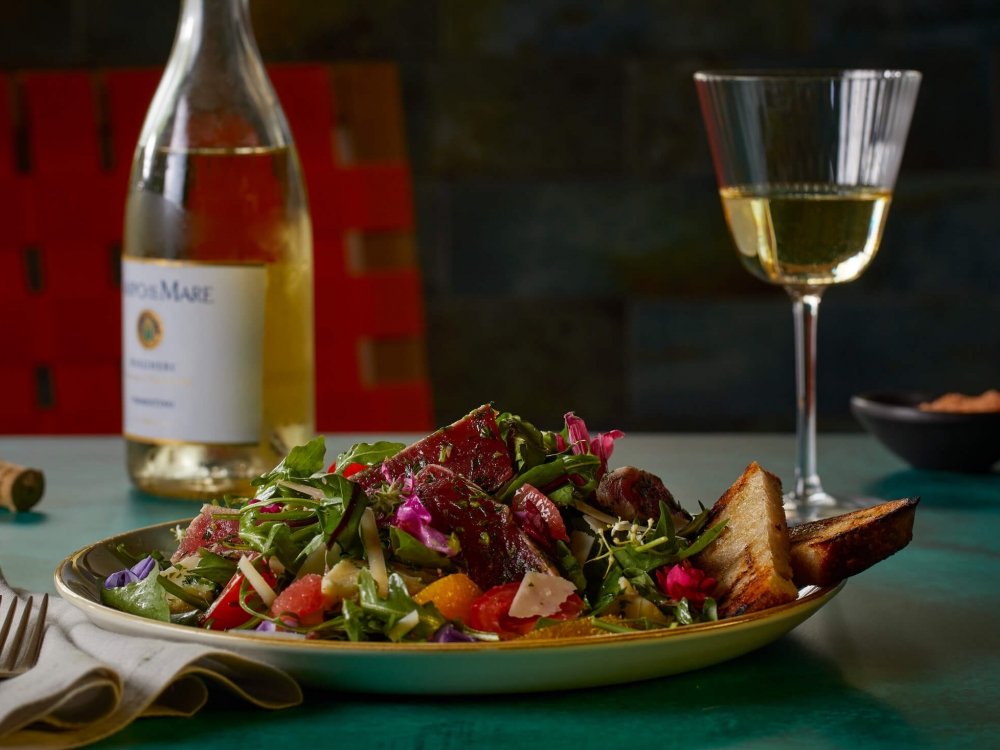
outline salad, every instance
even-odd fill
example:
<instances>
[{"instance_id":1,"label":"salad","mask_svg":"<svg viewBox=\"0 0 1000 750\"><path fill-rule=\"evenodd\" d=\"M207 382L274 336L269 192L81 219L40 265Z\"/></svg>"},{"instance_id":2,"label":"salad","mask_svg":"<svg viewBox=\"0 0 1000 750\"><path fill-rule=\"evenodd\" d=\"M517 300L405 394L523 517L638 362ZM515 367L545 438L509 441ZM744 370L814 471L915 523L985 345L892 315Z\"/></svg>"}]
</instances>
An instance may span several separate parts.
<instances>
[{"instance_id":1,"label":"salad","mask_svg":"<svg viewBox=\"0 0 1000 750\"><path fill-rule=\"evenodd\" d=\"M295 448L272 471L254 480L254 498L233 497L205 506L186 529L176 528L178 549L134 557L121 545L114 551L126 567L104 579L100 597L104 605L147 618L213 630L263 633L283 637L350 641L467 642L609 634L675 627L717 619L716 582L691 561L723 531L726 520L710 526L708 509L692 518L654 475L629 466L609 472L608 463L621 430L590 436L583 420L569 412L561 432L542 431L520 417L485 406L410 446L389 442L353 445L326 470L324 437Z\"/></svg>"}]
</instances>

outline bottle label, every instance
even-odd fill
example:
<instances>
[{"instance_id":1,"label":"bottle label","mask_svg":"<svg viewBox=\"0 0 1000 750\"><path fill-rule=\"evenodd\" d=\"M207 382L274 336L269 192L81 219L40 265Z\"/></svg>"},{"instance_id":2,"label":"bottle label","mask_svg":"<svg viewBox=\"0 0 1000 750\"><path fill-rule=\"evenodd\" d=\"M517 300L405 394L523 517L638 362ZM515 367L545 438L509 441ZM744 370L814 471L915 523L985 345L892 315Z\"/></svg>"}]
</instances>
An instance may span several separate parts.
<instances>
[{"instance_id":1,"label":"bottle label","mask_svg":"<svg viewBox=\"0 0 1000 750\"><path fill-rule=\"evenodd\" d=\"M165 261L156 259L122 258L123 432L128 438L155 443L187 442L225 444L258 444L262 414L263 346L266 266Z\"/></svg>"}]
</instances>

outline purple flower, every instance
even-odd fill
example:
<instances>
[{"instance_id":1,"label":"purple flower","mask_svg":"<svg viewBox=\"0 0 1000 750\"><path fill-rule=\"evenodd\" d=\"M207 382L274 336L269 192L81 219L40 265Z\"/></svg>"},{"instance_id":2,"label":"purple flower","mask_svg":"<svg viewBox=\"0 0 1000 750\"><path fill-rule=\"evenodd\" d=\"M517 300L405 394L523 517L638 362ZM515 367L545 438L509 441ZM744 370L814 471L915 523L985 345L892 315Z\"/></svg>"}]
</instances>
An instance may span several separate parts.
<instances>
[{"instance_id":1,"label":"purple flower","mask_svg":"<svg viewBox=\"0 0 1000 750\"><path fill-rule=\"evenodd\" d=\"M431 514L415 494L411 494L396 510L393 525L409 534L433 551L449 557L453 556L458 553L448 544L447 536L431 526Z\"/></svg>"},{"instance_id":2,"label":"purple flower","mask_svg":"<svg viewBox=\"0 0 1000 750\"><path fill-rule=\"evenodd\" d=\"M457 629L453 624L449 622L440 627L431 638L429 642L446 643L466 643L477 642L477 639Z\"/></svg>"},{"instance_id":3,"label":"purple flower","mask_svg":"<svg viewBox=\"0 0 1000 750\"><path fill-rule=\"evenodd\" d=\"M256 631L265 632L277 632L276 624L268 620L262 620L255 629Z\"/></svg>"},{"instance_id":4,"label":"purple flower","mask_svg":"<svg viewBox=\"0 0 1000 750\"><path fill-rule=\"evenodd\" d=\"M155 560L150 555L142 560L131 568L116 572L107 577L104 585L107 590L121 587L144 580L150 573L156 564Z\"/></svg>"}]
</instances>

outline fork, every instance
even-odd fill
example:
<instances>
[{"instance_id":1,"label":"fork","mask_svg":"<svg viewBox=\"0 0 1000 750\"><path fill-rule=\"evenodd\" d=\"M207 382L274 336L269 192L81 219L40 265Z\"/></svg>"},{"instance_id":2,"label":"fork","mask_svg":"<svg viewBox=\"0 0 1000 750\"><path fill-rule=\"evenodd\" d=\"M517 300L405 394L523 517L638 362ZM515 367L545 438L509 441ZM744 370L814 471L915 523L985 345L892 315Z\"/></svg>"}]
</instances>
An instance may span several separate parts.
<instances>
[{"instance_id":1,"label":"fork","mask_svg":"<svg viewBox=\"0 0 1000 750\"><path fill-rule=\"evenodd\" d=\"M29 670L36 662L44 632L48 601L48 594L44 594L26 646L22 652L21 647L28 624L33 603L33 597L29 597L18 622L7 657L0 665L0 679L15 677ZM18 602L15 597L0 628L0 659L4 649ZM0 606L2 606L2 596L0 596Z\"/></svg>"}]
</instances>

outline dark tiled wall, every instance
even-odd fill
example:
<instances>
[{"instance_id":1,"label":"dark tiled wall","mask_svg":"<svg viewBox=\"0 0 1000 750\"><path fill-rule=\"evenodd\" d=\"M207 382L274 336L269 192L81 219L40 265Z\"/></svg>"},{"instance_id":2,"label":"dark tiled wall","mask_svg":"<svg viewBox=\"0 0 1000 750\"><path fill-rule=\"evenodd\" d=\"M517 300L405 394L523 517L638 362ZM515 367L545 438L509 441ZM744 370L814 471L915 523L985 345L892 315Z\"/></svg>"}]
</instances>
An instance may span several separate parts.
<instances>
[{"instance_id":1,"label":"dark tiled wall","mask_svg":"<svg viewBox=\"0 0 1000 750\"><path fill-rule=\"evenodd\" d=\"M251 0L259 44L270 61L394 58L402 73L427 295L431 365L441 423L487 398L549 425L573 407L599 427L671 429L791 429L794 394L791 314L783 292L758 282L742 271L725 230L690 74L701 67L896 66L922 69L925 78L882 250L862 280L828 292L820 315L820 428L850 428L847 399L860 389L902 387L975 391L1000 385L1000 55L1000 4L992 0L739 0L435 0ZM8 0L0 4L0 62L7 67L156 64L166 60L177 14L177 0Z\"/></svg>"}]
</instances>

